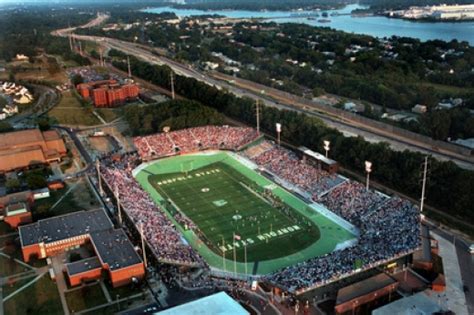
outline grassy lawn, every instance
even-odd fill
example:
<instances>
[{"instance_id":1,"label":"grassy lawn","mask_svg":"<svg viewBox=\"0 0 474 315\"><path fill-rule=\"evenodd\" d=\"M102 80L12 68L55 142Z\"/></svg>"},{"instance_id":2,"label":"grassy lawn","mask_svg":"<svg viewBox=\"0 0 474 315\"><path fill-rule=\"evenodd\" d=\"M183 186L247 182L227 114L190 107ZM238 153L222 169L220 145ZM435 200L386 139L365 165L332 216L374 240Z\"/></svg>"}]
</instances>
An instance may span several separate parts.
<instances>
[{"instance_id":1,"label":"grassy lawn","mask_svg":"<svg viewBox=\"0 0 474 315\"><path fill-rule=\"evenodd\" d=\"M96 109L96 111L105 121L109 123L116 119L120 116L120 111L119 109L105 108L100 108Z\"/></svg>"},{"instance_id":2,"label":"grassy lawn","mask_svg":"<svg viewBox=\"0 0 474 315\"><path fill-rule=\"evenodd\" d=\"M11 246L15 243L15 239L18 238L18 235L2 236L0 234L0 248L2 248L6 246Z\"/></svg>"},{"instance_id":3,"label":"grassy lawn","mask_svg":"<svg viewBox=\"0 0 474 315\"><path fill-rule=\"evenodd\" d=\"M27 268L22 265L19 264L12 259L7 258L3 256L0 256L0 277L4 277L13 275L27 271L31 270Z\"/></svg>"},{"instance_id":4,"label":"grassy lawn","mask_svg":"<svg viewBox=\"0 0 474 315\"><path fill-rule=\"evenodd\" d=\"M95 208L99 206L98 202L95 198L90 188L84 180L81 180L52 210L51 207L64 196L74 184L70 184L58 191L51 191L51 195L50 198L42 199L36 201L33 207L34 220L36 220L56 216L83 210Z\"/></svg>"},{"instance_id":5,"label":"grassy lawn","mask_svg":"<svg viewBox=\"0 0 474 315\"><path fill-rule=\"evenodd\" d=\"M60 103L49 112L48 115L56 120L59 124L72 125L93 125L100 124L100 121L92 113L91 108L83 107L71 91L64 91Z\"/></svg>"},{"instance_id":6,"label":"grassy lawn","mask_svg":"<svg viewBox=\"0 0 474 315\"><path fill-rule=\"evenodd\" d=\"M285 205L286 210L277 209L267 200L262 197L256 188L249 188L254 185L250 180L225 163L217 162L188 173L186 178L183 173L162 174L149 177L150 182L161 195L170 198L184 214L194 222L204 234L205 238L210 241L213 250L222 255L223 245L227 244L224 251L227 258L232 259L233 251L230 246L234 233L248 241L247 260L251 261L268 260L292 254L308 246L319 238L319 229L308 220L293 213L292 209ZM244 246L237 241L237 261L244 262ZM276 232L283 229L287 232L270 237L264 233ZM298 230L289 232L288 227L299 226Z\"/></svg>"},{"instance_id":7,"label":"grassy lawn","mask_svg":"<svg viewBox=\"0 0 474 315\"><path fill-rule=\"evenodd\" d=\"M33 275L32 277L20 280L13 283L3 285L3 295L4 299L6 297L20 288L28 283L33 280L35 276Z\"/></svg>"},{"instance_id":8,"label":"grassy lawn","mask_svg":"<svg viewBox=\"0 0 474 315\"><path fill-rule=\"evenodd\" d=\"M63 310L60 302L59 293L56 285L47 275L43 275L40 279L4 303L5 314L13 315L34 314L49 314L47 315L63 314Z\"/></svg>"},{"instance_id":9,"label":"grassy lawn","mask_svg":"<svg viewBox=\"0 0 474 315\"><path fill-rule=\"evenodd\" d=\"M142 289L134 288L130 285L128 285L116 288L113 288L111 284L107 283L106 282L106 286L110 294L111 298L115 300L117 296L118 295L120 299L134 295L140 293L142 293Z\"/></svg>"},{"instance_id":10,"label":"grassy lawn","mask_svg":"<svg viewBox=\"0 0 474 315\"><path fill-rule=\"evenodd\" d=\"M14 232L13 228L12 230L11 228L8 224L2 221L0 223L0 236L3 235L8 234Z\"/></svg>"},{"instance_id":11,"label":"grassy lawn","mask_svg":"<svg viewBox=\"0 0 474 315\"><path fill-rule=\"evenodd\" d=\"M99 284L94 285L85 286L75 290L66 293L66 298L69 309L71 313L80 311L96 306L107 303L107 301Z\"/></svg>"},{"instance_id":12,"label":"grassy lawn","mask_svg":"<svg viewBox=\"0 0 474 315\"><path fill-rule=\"evenodd\" d=\"M120 311L123 311L131 306L132 303L141 301L142 297L138 297L133 299L126 301L121 302L120 304L116 303L115 304L100 308L89 312L85 312L84 314L91 315L110 315L115 314ZM133 306L137 306L139 305L135 305Z\"/></svg>"},{"instance_id":13,"label":"grassy lawn","mask_svg":"<svg viewBox=\"0 0 474 315\"><path fill-rule=\"evenodd\" d=\"M69 185L60 190L50 192L50 198L40 199L36 201L33 207L32 212L34 216L34 220L42 219L80 210L81 210L75 201L74 194L71 192L61 200L61 201L54 209L50 209L58 200L62 198L69 189Z\"/></svg>"}]
</instances>

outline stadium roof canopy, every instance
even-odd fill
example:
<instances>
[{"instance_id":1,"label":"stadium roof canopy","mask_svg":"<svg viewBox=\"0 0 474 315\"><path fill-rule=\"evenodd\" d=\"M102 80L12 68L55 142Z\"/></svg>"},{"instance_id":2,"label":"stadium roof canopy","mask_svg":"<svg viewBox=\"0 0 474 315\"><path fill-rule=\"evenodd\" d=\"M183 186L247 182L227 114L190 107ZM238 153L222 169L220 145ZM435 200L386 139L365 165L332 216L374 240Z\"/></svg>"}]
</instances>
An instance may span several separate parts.
<instances>
[{"instance_id":1,"label":"stadium roof canopy","mask_svg":"<svg viewBox=\"0 0 474 315\"><path fill-rule=\"evenodd\" d=\"M236 315L249 315L249 312L244 309L238 302L234 300L228 295L224 292L220 292L179 306L171 308L167 310L158 313L156 314L163 315L205 315L209 314L218 315L225 315L229 314Z\"/></svg>"},{"instance_id":2,"label":"stadium roof canopy","mask_svg":"<svg viewBox=\"0 0 474 315\"><path fill-rule=\"evenodd\" d=\"M371 313L374 315L383 315L387 314L396 315L409 315L432 314L441 311L440 306L433 300L427 296L424 292L421 292L416 294L396 301L376 309Z\"/></svg>"}]
</instances>

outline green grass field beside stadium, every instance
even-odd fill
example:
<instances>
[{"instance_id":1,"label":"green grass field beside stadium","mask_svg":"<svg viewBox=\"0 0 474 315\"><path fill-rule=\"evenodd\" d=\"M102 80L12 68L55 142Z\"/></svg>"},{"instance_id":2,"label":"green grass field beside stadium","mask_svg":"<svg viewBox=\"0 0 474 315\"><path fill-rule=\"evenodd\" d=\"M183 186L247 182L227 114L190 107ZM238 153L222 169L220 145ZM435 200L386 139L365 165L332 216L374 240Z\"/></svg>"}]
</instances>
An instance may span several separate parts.
<instances>
[{"instance_id":1,"label":"green grass field beside stadium","mask_svg":"<svg viewBox=\"0 0 474 315\"><path fill-rule=\"evenodd\" d=\"M175 211L179 211L195 223L201 232L200 236L172 220L183 233L186 239L203 257L211 267L232 272L236 269L238 273L265 274L289 265L331 252L340 243L355 238L351 233L313 209L303 201L258 173L249 165L226 152L208 152L160 159L140 168L135 175L137 180L156 202L166 209L170 218ZM283 201L279 206L275 206L273 198L263 197L265 190Z\"/></svg>"}]
</instances>

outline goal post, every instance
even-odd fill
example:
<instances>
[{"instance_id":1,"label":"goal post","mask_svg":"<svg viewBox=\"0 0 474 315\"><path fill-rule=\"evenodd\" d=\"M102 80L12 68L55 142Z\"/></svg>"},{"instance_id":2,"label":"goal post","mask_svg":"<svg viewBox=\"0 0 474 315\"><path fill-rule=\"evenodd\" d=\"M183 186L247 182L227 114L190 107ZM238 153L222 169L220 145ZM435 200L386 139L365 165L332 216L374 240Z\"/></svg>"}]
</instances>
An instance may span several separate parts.
<instances>
[{"instance_id":1,"label":"goal post","mask_svg":"<svg viewBox=\"0 0 474 315\"><path fill-rule=\"evenodd\" d=\"M181 162L180 168L181 166L181 173L185 173L186 177L188 174L188 172L192 171L194 169L194 165L193 161L187 161L182 163Z\"/></svg>"}]
</instances>

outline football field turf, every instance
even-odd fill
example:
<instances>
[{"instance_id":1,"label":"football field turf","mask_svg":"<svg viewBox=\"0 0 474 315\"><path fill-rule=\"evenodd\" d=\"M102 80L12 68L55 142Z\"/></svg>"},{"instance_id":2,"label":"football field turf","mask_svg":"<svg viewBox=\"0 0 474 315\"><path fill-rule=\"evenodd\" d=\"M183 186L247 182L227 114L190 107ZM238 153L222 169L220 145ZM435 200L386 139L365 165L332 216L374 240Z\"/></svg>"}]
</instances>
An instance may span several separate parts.
<instances>
[{"instance_id":1,"label":"football field turf","mask_svg":"<svg viewBox=\"0 0 474 315\"><path fill-rule=\"evenodd\" d=\"M188 155L168 158L156 161L140 169L135 176L139 182L168 213L170 217L177 212L185 215L198 227L198 234L175 222L187 240L206 260L211 266L221 270L232 271L236 268L238 273L264 274L307 259L330 252L340 243L355 238L352 234L316 211L301 200L240 162L228 153L220 152L215 153Z\"/></svg>"}]
</instances>

